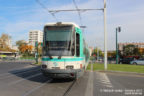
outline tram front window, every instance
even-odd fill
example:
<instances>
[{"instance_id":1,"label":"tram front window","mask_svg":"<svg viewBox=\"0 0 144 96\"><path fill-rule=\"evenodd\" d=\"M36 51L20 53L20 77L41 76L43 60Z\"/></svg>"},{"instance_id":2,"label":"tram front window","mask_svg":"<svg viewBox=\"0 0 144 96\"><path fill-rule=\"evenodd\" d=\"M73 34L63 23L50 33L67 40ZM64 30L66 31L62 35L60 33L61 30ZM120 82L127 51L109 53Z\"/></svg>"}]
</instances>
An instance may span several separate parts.
<instances>
[{"instance_id":1,"label":"tram front window","mask_svg":"<svg viewBox=\"0 0 144 96\"><path fill-rule=\"evenodd\" d=\"M43 48L44 50L44 55L59 56L70 56L74 55L72 53L72 48L74 48L74 44L73 44L74 42L72 34L73 34L72 31L73 33L72 28L72 26L49 26L45 28L44 32L45 32L44 36L45 40L44 38L45 42L45 48Z\"/></svg>"}]
</instances>

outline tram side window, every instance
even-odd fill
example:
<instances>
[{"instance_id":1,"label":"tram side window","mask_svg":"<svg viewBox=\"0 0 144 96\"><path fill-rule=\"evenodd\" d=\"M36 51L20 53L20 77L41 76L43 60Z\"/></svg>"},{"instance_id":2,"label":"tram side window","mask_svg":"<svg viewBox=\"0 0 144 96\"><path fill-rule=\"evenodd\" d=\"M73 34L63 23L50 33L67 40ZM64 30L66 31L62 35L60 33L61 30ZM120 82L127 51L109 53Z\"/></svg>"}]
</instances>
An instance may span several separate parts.
<instances>
[{"instance_id":1,"label":"tram side window","mask_svg":"<svg viewBox=\"0 0 144 96\"><path fill-rule=\"evenodd\" d=\"M75 54L75 33L73 29L73 37L72 48L71 52L72 50L72 56L76 55Z\"/></svg>"},{"instance_id":2,"label":"tram side window","mask_svg":"<svg viewBox=\"0 0 144 96\"><path fill-rule=\"evenodd\" d=\"M80 56L80 36L77 32L76 35L76 56Z\"/></svg>"}]
</instances>

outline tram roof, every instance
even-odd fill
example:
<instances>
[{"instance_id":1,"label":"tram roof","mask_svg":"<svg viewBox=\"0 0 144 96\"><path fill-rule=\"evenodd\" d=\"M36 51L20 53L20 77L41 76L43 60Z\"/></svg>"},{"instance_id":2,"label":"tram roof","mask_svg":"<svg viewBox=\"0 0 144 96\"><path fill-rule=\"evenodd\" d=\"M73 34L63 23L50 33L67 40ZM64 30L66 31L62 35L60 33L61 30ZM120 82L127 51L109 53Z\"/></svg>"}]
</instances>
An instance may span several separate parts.
<instances>
[{"instance_id":1,"label":"tram roof","mask_svg":"<svg viewBox=\"0 0 144 96\"><path fill-rule=\"evenodd\" d=\"M54 23L48 23L44 25L47 26L53 26L59 23L63 24L64 25L74 25L76 27L80 28L78 25L72 22L56 22Z\"/></svg>"}]
</instances>

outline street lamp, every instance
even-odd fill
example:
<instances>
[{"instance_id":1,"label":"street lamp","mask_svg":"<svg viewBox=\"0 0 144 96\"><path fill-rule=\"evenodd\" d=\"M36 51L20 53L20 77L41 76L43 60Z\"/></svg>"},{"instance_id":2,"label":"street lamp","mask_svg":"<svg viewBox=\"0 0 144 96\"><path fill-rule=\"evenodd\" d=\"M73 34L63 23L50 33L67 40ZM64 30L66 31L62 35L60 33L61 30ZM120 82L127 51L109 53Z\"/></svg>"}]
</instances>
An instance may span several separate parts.
<instances>
[{"instance_id":1,"label":"street lamp","mask_svg":"<svg viewBox=\"0 0 144 96\"><path fill-rule=\"evenodd\" d=\"M103 8L104 16L104 69L107 70L107 32L106 19L106 0L104 0L104 10Z\"/></svg>"},{"instance_id":2,"label":"street lamp","mask_svg":"<svg viewBox=\"0 0 144 96\"><path fill-rule=\"evenodd\" d=\"M35 54L35 58L37 65L38 63L38 42L36 40L35 45L36 50Z\"/></svg>"},{"instance_id":3,"label":"street lamp","mask_svg":"<svg viewBox=\"0 0 144 96\"><path fill-rule=\"evenodd\" d=\"M116 64L118 64L118 57L119 59L118 50L118 38L117 33L120 32L121 32L121 27L117 27L116 30Z\"/></svg>"}]
</instances>

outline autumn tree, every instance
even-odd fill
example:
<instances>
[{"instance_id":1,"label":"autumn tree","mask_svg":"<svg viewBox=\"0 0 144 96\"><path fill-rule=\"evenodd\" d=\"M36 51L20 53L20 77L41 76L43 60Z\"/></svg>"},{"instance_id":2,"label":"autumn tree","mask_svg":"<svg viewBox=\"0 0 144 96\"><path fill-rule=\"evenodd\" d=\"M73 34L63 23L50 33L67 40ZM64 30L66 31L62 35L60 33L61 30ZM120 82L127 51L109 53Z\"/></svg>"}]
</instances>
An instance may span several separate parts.
<instances>
[{"instance_id":1,"label":"autumn tree","mask_svg":"<svg viewBox=\"0 0 144 96\"><path fill-rule=\"evenodd\" d=\"M107 53L108 57L116 57L116 51L110 51L112 52L108 51Z\"/></svg>"},{"instance_id":2,"label":"autumn tree","mask_svg":"<svg viewBox=\"0 0 144 96\"><path fill-rule=\"evenodd\" d=\"M18 40L17 42L16 40L16 45L17 45L20 52L20 53L24 53L25 51L25 45L27 45L26 41L24 40Z\"/></svg>"},{"instance_id":3,"label":"autumn tree","mask_svg":"<svg viewBox=\"0 0 144 96\"><path fill-rule=\"evenodd\" d=\"M28 45L22 44L19 48L20 52L25 55L30 55L32 51L33 47L32 45Z\"/></svg>"},{"instance_id":4,"label":"autumn tree","mask_svg":"<svg viewBox=\"0 0 144 96\"><path fill-rule=\"evenodd\" d=\"M144 54L144 48L138 48L139 54L141 56L143 56Z\"/></svg>"},{"instance_id":5,"label":"autumn tree","mask_svg":"<svg viewBox=\"0 0 144 96\"><path fill-rule=\"evenodd\" d=\"M28 45L25 40L19 40L17 41L16 42L17 47L18 45L19 52L25 56L30 56L31 55L33 50L33 46L32 45Z\"/></svg>"},{"instance_id":6,"label":"autumn tree","mask_svg":"<svg viewBox=\"0 0 144 96\"><path fill-rule=\"evenodd\" d=\"M7 34L5 34L3 33L0 37L0 51L6 51L15 52L16 50L11 49L9 45L10 42L11 44L10 40L11 38L12 37Z\"/></svg>"}]
</instances>

